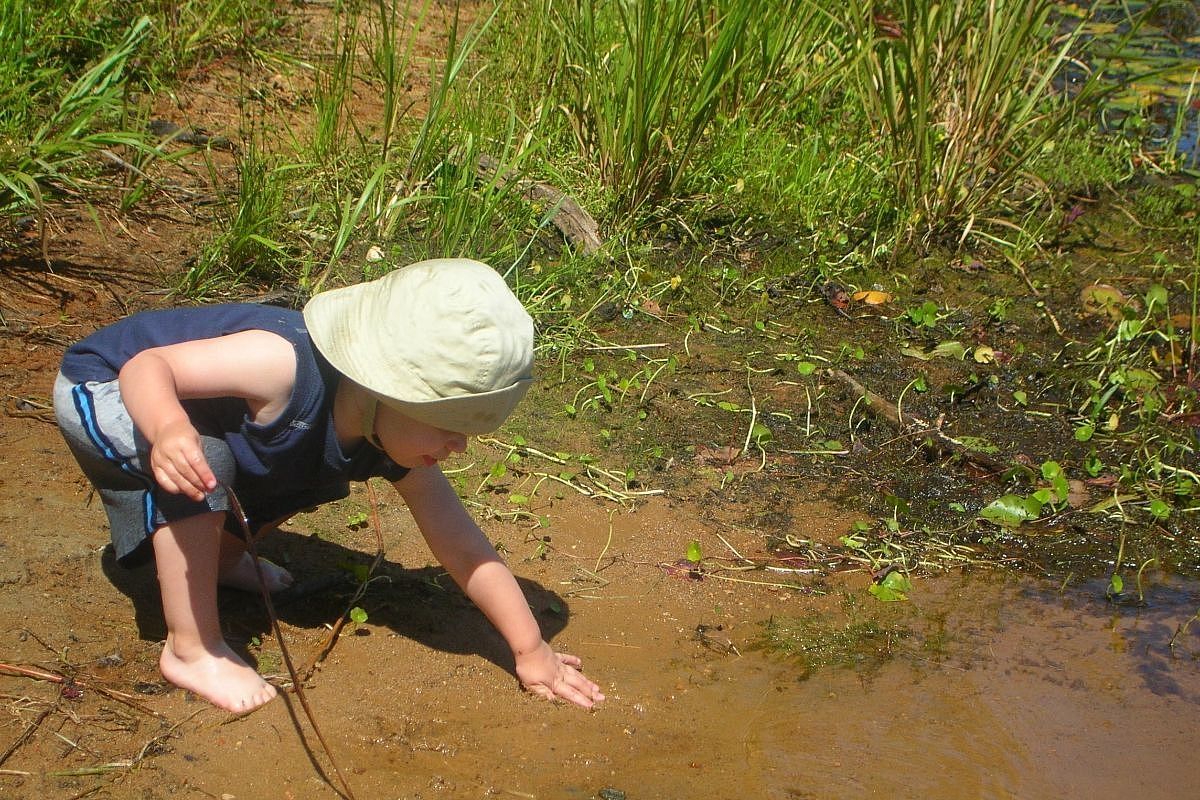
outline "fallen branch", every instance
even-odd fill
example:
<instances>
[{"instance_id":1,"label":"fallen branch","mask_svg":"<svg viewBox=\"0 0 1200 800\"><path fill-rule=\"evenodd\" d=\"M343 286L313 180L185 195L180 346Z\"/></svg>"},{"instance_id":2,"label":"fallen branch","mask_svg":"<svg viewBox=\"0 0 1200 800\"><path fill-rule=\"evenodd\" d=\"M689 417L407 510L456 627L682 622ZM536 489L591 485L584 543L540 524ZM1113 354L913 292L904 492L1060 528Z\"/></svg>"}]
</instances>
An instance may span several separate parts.
<instances>
[{"instance_id":1,"label":"fallen branch","mask_svg":"<svg viewBox=\"0 0 1200 800\"><path fill-rule=\"evenodd\" d=\"M1009 465L971 448L946 434L937 427L912 414L902 411L897 403L891 402L866 388L842 370L828 370L827 374L839 380L854 393L861 397L871 409L884 418L901 433L910 436L929 436L936 447L946 453L957 456L995 474L1000 474L1009 469Z\"/></svg>"},{"instance_id":2,"label":"fallen branch","mask_svg":"<svg viewBox=\"0 0 1200 800\"><path fill-rule=\"evenodd\" d=\"M580 254L589 255L599 250L602 244L596 220L572 198L549 184L520 177L511 171L501 172L501 164L494 157L484 154L478 157L477 170L481 176L488 178L494 177L504 185L515 184L524 197L530 201L548 203L554 210L551 221L571 246Z\"/></svg>"}]
</instances>

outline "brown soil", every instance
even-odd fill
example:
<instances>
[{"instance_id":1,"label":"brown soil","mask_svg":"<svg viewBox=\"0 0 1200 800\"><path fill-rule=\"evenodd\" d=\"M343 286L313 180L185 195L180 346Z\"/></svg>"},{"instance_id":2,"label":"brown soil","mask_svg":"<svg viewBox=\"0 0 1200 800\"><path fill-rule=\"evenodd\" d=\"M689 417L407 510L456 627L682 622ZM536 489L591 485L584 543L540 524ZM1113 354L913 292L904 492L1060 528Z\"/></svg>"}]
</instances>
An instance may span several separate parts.
<instances>
[{"instance_id":1,"label":"brown soil","mask_svg":"<svg viewBox=\"0 0 1200 800\"><path fill-rule=\"evenodd\" d=\"M464 460L466 497L513 568L554 647L580 656L609 699L595 712L547 703L520 692L503 642L434 564L398 499L376 486L386 558L362 601L369 621L347 626L306 690L325 740L357 798L608 798L861 797L905 792L928 797L1050 797L1100 795L1184 796L1194 789L1198 671L1191 655L1171 661L1162 647L1182 608L1200 603L1193 589L1173 589L1177 601L1164 611L1110 618L1097 594L1029 594L1013 583L956 577L923 584L920 602L884 606L866 593L866 572L798 578L784 571L713 571L699 579L676 565L696 539L709 557L771 561L764 532L834 543L858 517L822 499L837 488L779 482L730 505L711 494L711 481L663 475L671 490L630 507L573 493L539 492L530 510L549 525L499 518L473 489L504 450L477 442ZM50 270L41 262L36 239L0 257L0 374L6 386L0 433L0 663L65 676L68 683L0 673L0 796L15 798L316 798L337 796L343 785L291 693L244 718L231 717L164 683L155 668L164 632L153 569L123 570L113 565L102 513L51 422L49 391L64 346L127 312L162 304L164 277L183 268L207 230L200 217L162 197L132 217L57 206L49 232ZM369 503L361 487L348 501L296 518L262 547L296 574L303 591L277 609L288 647L302 671L322 651L354 588L348 567L370 564L377 546L373 529L349 524ZM236 98L248 82L270 87L270 113L289 114L285 84L217 65L196 73L160 117L237 137ZM759 650L769 620L821 619L831 635L864 620L883 627L838 668ZM226 636L274 680L288 679L260 598L232 591L221 596ZM536 446L534 419L516 420Z\"/></svg>"}]
</instances>

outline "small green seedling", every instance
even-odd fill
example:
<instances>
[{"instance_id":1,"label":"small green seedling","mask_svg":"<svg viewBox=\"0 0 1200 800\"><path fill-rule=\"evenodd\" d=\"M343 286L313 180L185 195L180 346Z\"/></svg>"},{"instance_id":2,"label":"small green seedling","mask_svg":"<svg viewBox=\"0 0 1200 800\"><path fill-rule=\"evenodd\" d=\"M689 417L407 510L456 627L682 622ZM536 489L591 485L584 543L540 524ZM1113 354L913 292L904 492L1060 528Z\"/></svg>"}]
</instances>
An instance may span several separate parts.
<instances>
[{"instance_id":1,"label":"small green seedling","mask_svg":"<svg viewBox=\"0 0 1200 800\"><path fill-rule=\"evenodd\" d=\"M906 311L906 315L913 324L922 327L931 329L935 327L938 321L938 310L937 306L933 301L927 300L920 306L910 308Z\"/></svg>"},{"instance_id":2,"label":"small green seedling","mask_svg":"<svg viewBox=\"0 0 1200 800\"><path fill-rule=\"evenodd\" d=\"M1154 519L1160 521L1167 519L1171 510L1169 505L1161 499L1155 497L1149 504L1149 511Z\"/></svg>"},{"instance_id":3,"label":"small green seedling","mask_svg":"<svg viewBox=\"0 0 1200 800\"><path fill-rule=\"evenodd\" d=\"M686 553L687 561L697 566L703 559L703 553L701 543L697 540L693 540L689 542Z\"/></svg>"},{"instance_id":4,"label":"small green seedling","mask_svg":"<svg viewBox=\"0 0 1200 800\"><path fill-rule=\"evenodd\" d=\"M367 512L363 511L359 511L347 515L347 528L354 531L360 530L366 526L369 518Z\"/></svg>"}]
</instances>

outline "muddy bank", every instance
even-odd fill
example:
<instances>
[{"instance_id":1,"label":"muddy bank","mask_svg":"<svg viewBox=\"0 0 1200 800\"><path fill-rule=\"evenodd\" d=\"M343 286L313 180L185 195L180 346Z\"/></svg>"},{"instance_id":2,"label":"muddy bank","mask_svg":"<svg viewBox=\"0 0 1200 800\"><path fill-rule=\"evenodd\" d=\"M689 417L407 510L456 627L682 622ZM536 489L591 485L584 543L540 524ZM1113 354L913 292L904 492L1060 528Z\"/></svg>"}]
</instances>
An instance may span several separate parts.
<instances>
[{"instance_id":1,"label":"muddy bank","mask_svg":"<svg viewBox=\"0 0 1200 800\"><path fill-rule=\"evenodd\" d=\"M806 582L800 591L686 576L664 569L697 536L716 547L716 532L747 556L763 556L759 542L686 507L655 499L631 515L568 496L541 510L551 517L551 545L521 524L491 522L487 531L506 551L554 645L578 654L610 699L595 713L545 703L519 693L499 638L429 562L414 528L391 500L383 504L388 559L362 602L371 619L347 629L307 690L325 737L358 798L480 797L593 798L606 788L637 797L848 798L914 792L927 797L1187 796L1196 779L1194 716L1200 705L1200 627L1167 648L1172 633L1200 604L1200 587L1148 573L1143 608L1109 605L1101 581L1065 585L1004 574L959 574L916 580L909 603L880 603L865 592L869 578L861 572ZM2 765L6 797L334 797L328 763L291 696L244 718L232 718L163 685L154 667L162 631L151 572L115 573L100 546L62 532L87 529L90 514L75 505L57 519L68 552L29 560L27 575L0 588L6 621L1 660L75 675L80 689L0 675L5 707L3 742L33 731ZM305 582L366 559L372 535L344 524L349 506L299 518L268 545ZM319 650L350 589L348 578L279 609L291 651L303 663ZM221 598L229 637L268 673L279 675L278 651L257 598L231 591Z\"/></svg>"}]
</instances>

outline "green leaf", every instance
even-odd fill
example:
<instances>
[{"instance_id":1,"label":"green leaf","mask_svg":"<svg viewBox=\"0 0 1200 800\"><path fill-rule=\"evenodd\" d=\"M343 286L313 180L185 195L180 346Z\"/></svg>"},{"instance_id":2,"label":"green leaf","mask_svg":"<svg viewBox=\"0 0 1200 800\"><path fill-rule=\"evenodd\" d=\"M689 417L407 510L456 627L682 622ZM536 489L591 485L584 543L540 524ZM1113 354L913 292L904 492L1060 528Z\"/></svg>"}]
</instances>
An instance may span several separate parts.
<instances>
[{"instance_id":1,"label":"green leaf","mask_svg":"<svg viewBox=\"0 0 1200 800\"><path fill-rule=\"evenodd\" d=\"M1028 405L1028 398L1026 392L1019 390L1015 390L1013 393L1013 400L1019 405L1024 407Z\"/></svg>"},{"instance_id":2,"label":"green leaf","mask_svg":"<svg viewBox=\"0 0 1200 800\"><path fill-rule=\"evenodd\" d=\"M688 561L694 564L699 564L703 557L701 543L697 540L691 540L688 545L686 556Z\"/></svg>"},{"instance_id":3,"label":"green leaf","mask_svg":"<svg viewBox=\"0 0 1200 800\"><path fill-rule=\"evenodd\" d=\"M908 594L912 589L911 581L899 570L888 573L880 582L872 584L869 588L869 592L882 602L893 602L904 601L908 599Z\"/></svg>"},{"instance_id":4,"label":"green leaf","mask_svg":"<svg viewBox=\"0 0 1200 800\"><path fill-rule=\"evenodd\" d=\"M1160 520L1166 519L1169 515L1171 510L1169 505L1161 499L1155 498L1149 503L1149 510L1151 514L1155 519Z\"/></svg>"},{"instance_id":5,"label":"green leaf","mask_svg":"<svg viewBox=\"0 0 1200 800\"><path fill-rule=\"evenodd\" d=\"M1095 426L1091 423L1087 423L1077 428L1074 433L1074 437L1076 441L1083 442L1089 441L1093 437L1095 430Z\"/></svg>"},{"instance_id":6,"label":"green leaf","mask_svg":"<svg viewBox=\"0 0 1200 800\"><path fill-rule=\"evenodd\" d=\"M802 361L797 363L797 373L804 376L810 375L815 372L817 366L810 362Z\"/></svg>"},{"instance_id":7,"label":"green leaf","mask_svg":"<svg viewBox=\"0 0 1200 800\"><path fill-rule=\"evenodd\" d=\"M1017 528L1022 522L1035 519L1040 516L1043 503L1035 497L1024 498L1014 494L1006 494L991 503L980 511L979 517L1002 527Z\"/></svg>"},{"instance_id":8,"label":"green leaf","mask_svg":"<svg viewBox=\"0 0 1200 800\"><path fill-rule=\"evenodd\" d=\"M368 618L367 612L362 607L354 606L349 613L350 619L357 624L362 624L366 622Z\"/></svg>"},{"instance_id":9,"label":"green leaf","mask_svg":"<svg viewBox=\"0 0 1200 800\"><path fill-rule=\"evenodd\" d=\"M1106 593L1109 597L1119 595L1123 592L1123 580L1120 575L1114 572L1110 579L1109 585Z\"/></svg>"},{"instance_id":10,"label":"green leaf","mask_svg":"<svg viewBox=\"0 0 1200 800\"><path fill-rule=\"evenodd\" d=\"M751 437L753 441L760 445L764 444L772 440L772 431L764 424L757 422L753 426L751 432Z\"/></svg>"}]
</instances>

